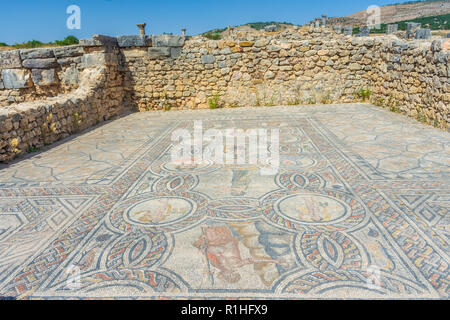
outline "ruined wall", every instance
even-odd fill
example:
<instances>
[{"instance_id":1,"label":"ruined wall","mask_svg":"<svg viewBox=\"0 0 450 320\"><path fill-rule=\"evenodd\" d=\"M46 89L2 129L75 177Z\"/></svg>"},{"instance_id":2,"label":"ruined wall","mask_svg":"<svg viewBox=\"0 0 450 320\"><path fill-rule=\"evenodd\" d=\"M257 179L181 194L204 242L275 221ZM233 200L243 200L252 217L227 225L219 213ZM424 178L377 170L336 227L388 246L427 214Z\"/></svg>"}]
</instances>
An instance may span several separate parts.
<instances>
[{"instance_id":1,"label":"ruined wall","mask_svg":"<svg viewBox=\"0 0 450 320\"><path fill-rule=\"evenodd\" d=\"M182 45L161 40L152 47L122 48L125 64L128 102L137 106L140 110L197 108L247 106L354 102L363 100L385 106L395 111L404 112L423 121L445 129L449 127L449 104L450 76L448 64L449 54L441 47L439 42L399 40L395 37L353 37L337 34L327 28L299 29L271 36L263 35L252 40L232 39L216 41L199 38L187 41Z\"/></svg>"},{"instance_id":2,"label":"ruined wall","mask_svg":"<svg viewBox=\"0 0 450 320\"><path fill-rule=\"evenodd\" d=\"M187 41L181 36L123 36L115 38L100 36L81 41L80 45L60 48L0 52L0 161L8 161L30 149L38 148L117 115L129 107L135 110L215 108L226 107L342 103L360 101L367 101L416 118L421 121L450 131L450 71L448 63L450 55L439 40L433 42L400 40L394 36L375 37L355 37L338 34L327 28L296 28L280 33L266 33L217 41L209 40L199 37Z\"/></svg>"},{"instance_id":3,"label":"ruined wall","mask_svg":"<svg viewBox=\"0 0 450 320\"><path fill-rule=\"evenodd\" d=\"M450 59L450 53L443 49L441 40L431 42L409 41L399 41L394 39L387 41L377 41L374 50L373 68L374 72L371 78L371 89L372 93L370 101L374 104L390 109L391 111L404 113L422 122L444 129L450 130L450 67L448 63Z\"/></svg>"},{"instance_id":4,"label":"ruined wall","mask_svg":"<svg viewBox=\"0 0 450 320\"><path fill-rule=\"evenodd\" d=\"M84 50L82 46L76 45L66 47L33 49L6 51L0 52L0 107L22 102L43 99L43 98L55 96L62 93L67 93L79 87L79 74L84 69L82 61Z\"/></svg>"},{"instance_id":5,"label":"ruined wall","mask_svg":"<svg viewBox=\"0 0 450 320\"><path fill-rule=\"evenodd\" d=\"M33 82L33 87L12 89L18 91L18 96L32 101L0 107L0 162L6 162L29 151L44 146L120 114L126 108L123 104L124 90L122 60L119 48L114 44L97 41L83 47L83 56L77 56L69 66L53 72L56 74L63 74L72 68L76 68L76 77L73 77L72 87L63 85L59 82L55 85L55 91L68 91L72 88L70 92L34 101L38 97L36 92L32 91L36 84L33 73L36 69L28 70L24 68L10 69L3 69L2 75L8 74L12 70L11 74L17 75L10 79L3 77L3 83L8 85L13 81L29 85ZM69 51L77 50L81 47L66 47L60 49ZM29 90L27 95L21 96L21 90ZM48 90L46 94L53 95L53 91ZM17 51L9 52L11 56L15 55ZM34 61L35 66L42 62ZM36 54L44 54L38 50ZM49 62L43 62L47 67ZM40 70L53 70L51 69L37 69ZM40 58L44 60L51 58Z\"/></svg>"}]
</instances>

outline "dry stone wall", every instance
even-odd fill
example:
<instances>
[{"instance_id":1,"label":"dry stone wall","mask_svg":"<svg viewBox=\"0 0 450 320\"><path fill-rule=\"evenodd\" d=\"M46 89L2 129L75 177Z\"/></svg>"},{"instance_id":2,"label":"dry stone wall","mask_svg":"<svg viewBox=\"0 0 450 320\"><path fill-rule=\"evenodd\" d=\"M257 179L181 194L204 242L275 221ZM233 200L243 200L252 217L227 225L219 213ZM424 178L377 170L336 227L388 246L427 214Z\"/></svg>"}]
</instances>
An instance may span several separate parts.
<instances>
[{"instance_id":1,"label":"dry stone wall","mask_svg":"<svg viewBox=\"0 0 450 320\"><path fill-rule=\"evenodd\" d=\"M7 162L27 152L44 146L118 115L125 110L123 105L124 89L121 54L117 45L105 45L99 42L81 47L70 47L60 48L66 55L83 50L83 56L77 56L69 66L56 71L55 58L44 58L45 50L35 52L31 58L23 60L21 68L14 69L10 68L2 69L3 83L9 88L16 84L16 89L12 88L7 90L18 90L19 97L24 83L32 88L36 85L37 81L47 81L47 72L51 73L50 78L76 69L71 92L61 93L67 89L59 83L54 85L59 95L37 100L37 92L29 91L30 102L16 103L0 108L0 162ZM11 51L8 56L15 57L18 68L20 63L16 51ZM53 95L47 90L46 95ZM67 57L61 59L70 59L75 57ZM10 73L14 75L8 78ZM38 70L37 66L43 67Z\"/></svg>"},{"instance_id":2,"label":"dry stone wall","mask_svg":"<svg viewBox=\"0 0 450 320\"><path fill-rule=\"evenodd\" d=\"M0 52L0 106L4 106L27 101L37 100L69 92L77 88L79 84L79 74L83 71L82 58L84 51L82 46L75 45L75 46L52 48L17 50Z\"/></svg>"},{"instance_id":3,"label":"dry stone wall","mask_svg":"<svg viewBox=\"0 0 450 320\"><path fill-rule=\"evenodd\" d=\"M367 101L403 113L445 130L450 130L450 96L449 41L399 40L395 35L378 37L353 37L337 33L331 28L310 28L292 28L280 33L253 33L249 35L229 34L227 39L216 41L198 37L187 40L184 36L124 36L113 38L97 35L90 39L82 40L78 46L33 50L8 51L0 53L0 161L8 161L30 149L38 148L121 113L128 107L142 111L158 109L184 109L255 106L345 103Z\"/></svg>"},{"instance_id":4,"label":"dry stone wall","mask_svg":"<svg viewBox=\"0 0 450 320\"><path fill-rule=\"evenodd\" d=\"M449 53L444 50L440 41L416 41L400 40L394 36L372 37L354 37L338 34L327 28L298 28L295 32L290 31L272 36L264 36L248 39L233 38L217 41L198 38L181 43L160 43L148 48L144 47L124 48L127 91L126 100L142 111L154 109L190 109L197 108L272 105L342 103L366 100L399 112L403 112L420 120L444 129L449 129L450 82Z\"/></svg>"}]
</instances>

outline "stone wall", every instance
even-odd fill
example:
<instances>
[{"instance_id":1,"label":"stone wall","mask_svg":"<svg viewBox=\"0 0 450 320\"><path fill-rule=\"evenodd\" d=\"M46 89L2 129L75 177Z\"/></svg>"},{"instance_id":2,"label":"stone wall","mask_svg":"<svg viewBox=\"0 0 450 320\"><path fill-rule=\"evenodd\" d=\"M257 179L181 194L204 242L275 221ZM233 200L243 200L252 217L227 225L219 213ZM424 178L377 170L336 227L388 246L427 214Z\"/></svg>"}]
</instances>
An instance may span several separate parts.
<instances>
[{"instance_id":1,"label":"stone wall","mask_svg":"<svg viewBox=\"0 0 450 320\"><path fill-rule=\"evenodd\" d=\"M373 73L370 86L372 93L371 100L373 104L388 108L392 111L404 113L420 121L445 130L450 130L450 68L449 63L450 53L443 49L441 40L436 40L432 42L410 41L400 41L395 39L387 41L377 41L374 47Z\"/></svg>"},{"instance_id":2,"label":"stone wall","mask_svg":"<svg viewBox=\"0 0 450 320\"><path fill-rule=\"evenodd\" d=\"M2 70L4 84L8 87L13 83L17 83L17 89L12 88L7 90L17 90L19 96L28 98L32 101L9 105L0 109L0 162L7 162L27 152L32 151L118 115L124 111L123 99L124 95L124 86L121 54L117 45L105 45L99 41L88 46L78 47L65 47L60 50L82 52L79 48L83 49L83 55L65 58L76 60L66 67L58 69L53 58L42 58L42 52L38 49L36 54L41 54L40 61L33 61L31 71L23 66L31 67L27 60L23 60L22 68L13 69L9 68ZM37 87L37 74L41 74L44 79L48 75L42 71L54 70L53 76L63 79L58 75L70 72L74 73L71 92L61 93L69 90L69 86L65 87L61 82L54 84L55 90L59 95L34 101L37 97L37 92L32 90ZM55 68L37 69L36 66L55 66ZM10 57L17 57L17 51L8 52ZM21 96L22 92L28 89L29 96ZM25 88L20 87L24 83L30 87ZM8 74L16 75L9 79ZM54 94L47 90L46 95Z\"/></svg>"},{"instance_id":3,"label":"stone wall","mask_svg":"<svg viewBox=\"0 0 450 320\"><path fill-rule=\"evenodd\" d=\"M84 51L83 46L75 45L75 46L52 48L17 50L0 52L0 106L4 106L27 101L38 100L47 97L55 96L62 93L66 93L78 88L79 82L79 74L84 69L82 63L82 58Z\"/></svg>"},{"instance_id":4,"label":"stone wall","mask_svg":"<svg viewBox=\"0 0 450 320\"><path fill-rule=\"evenodd\" d=\"M78 46L33 50L8 51L0 53L0 161L8 161L19 155L55 141L117 115L129 107L135 110L215 108L224 107L345 103L367 101L416 118L421 121L450 131L450 70L448 64L450 55L440 41L400 40L395 36L371 37L354 37L336 33L330 28L294 28L280 33L262 33L245 36L231 34L228 39L216 41L198 37L186 41L184 36L124 36L113 38L95 35L92 39L82 40Z\"/></svg>"},{"instance_id":5,"label":"stone wall","mask_svg":"<svg viewBox=\"0 0 450 320\"><path fill-rule=\"evenodd\" d=\"M342 103L365 100L387 107L394 111L402 112L444 129L449 129L449 111L450 73L448 65L449 55L438 42L400 40L394 36L372 37L352 37L343 35L326 28L299 28L270 37L261 33L261 37L243 40L238 38L216 41L199 38L187 41L181 46L180 42L173 44L159 41L158 46L122 48L125 62L128 104L134 104L140 111L155 109L189 109L196 108L271 105Z\"/></svg>"}]
</instances>

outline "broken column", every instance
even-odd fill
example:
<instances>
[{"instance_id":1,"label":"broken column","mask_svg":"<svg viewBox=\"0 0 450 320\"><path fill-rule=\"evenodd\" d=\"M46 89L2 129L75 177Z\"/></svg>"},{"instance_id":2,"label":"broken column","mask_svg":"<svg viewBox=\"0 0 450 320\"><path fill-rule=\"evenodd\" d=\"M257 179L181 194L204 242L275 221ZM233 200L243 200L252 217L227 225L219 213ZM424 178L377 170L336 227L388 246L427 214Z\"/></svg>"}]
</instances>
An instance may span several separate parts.
<instances>
[{"instance_id":1,"label":"broken column","mask_svg":"<svg viewBox=\"0 0 450 320\"><path fill-rule=\"evenodd\" d=\"M140 35L143 36L145 36L146 33L145 32L146 23L138 23L137 26L138 27L140 31Z\"/></svg>"},{"instance_id":2,"label":"broken column","mask_svg":"<svg viewBox=\"0 0 450 320\"><path fill-rule=\"evenodd\" d=\"M323 14L322 13L321 23L322 21L322 26L325 27L326 25L327 19L327 15Z\"/></svg>"}]
</instances>

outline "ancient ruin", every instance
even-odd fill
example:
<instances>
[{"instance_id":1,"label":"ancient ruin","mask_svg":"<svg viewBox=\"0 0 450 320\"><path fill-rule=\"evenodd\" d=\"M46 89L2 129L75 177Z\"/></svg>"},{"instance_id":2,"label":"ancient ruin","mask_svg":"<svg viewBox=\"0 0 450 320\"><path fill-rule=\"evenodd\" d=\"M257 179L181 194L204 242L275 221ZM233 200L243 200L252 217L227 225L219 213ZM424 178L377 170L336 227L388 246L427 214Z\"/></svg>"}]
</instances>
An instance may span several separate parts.
<instances>
[{"instance_id":1,"label":"ancient ruin","mask_svg":"<svg viewBox=\"0 0 450 320\"><path fill-rule=\"evenodd\" d=\"M0 81L0 161L10 161L30 148L46 145L129 110L200 109L209 107L208 100L218 95L221 107L345 103L364 100L408 115L445 130L449 129L449 54L443 46L443 40L401 40L394 36L368 37L368 29L363 29L357 37L349 37L352 27L345 27L343 35L328 27L294 27L279 33L233 34L222 40L217 41L196 37L186 40L185 30L181 36L160 35L148 36L145 32L145 24L139 24L140 35L122 36L115 38L97 35L90 39L82 40L79 45L55 48L5 51L0 53L1 76ZM407 38L429 39L429 30L418 28L418 24L408 24ZM361 90L370 90L370 97L361 97ZM389 27L389 34L397 29Z\"/></svg>"},{"instance_id":2,"label":"ancient ruin","mask_svg":"<svg viewBox=\"0 0 450 320\"><path fill-rule=\"evenodd\" d=\"M136 24L140 34L111 37L98 34L73 46L0 51L0 296L21 299L284 299L449 299L450 284L448 241L450 94L449 39L434 36L419 25L409 23L407 32L399 31L397 25L388 25L387 35L372 35L369 26L355 33L352 25L332 25L324 15L304 27L268 25L259 30L227 28L219 41L190 35L184 27L178 35L152 35L143 23ZM243 151L253 157L275 152L279 157L244 163L234 160ZM182 156L174 161L172 150L181 139ZM217 161L211 157L212 150L223 157Z\"/></svg>"}]
</instances>

